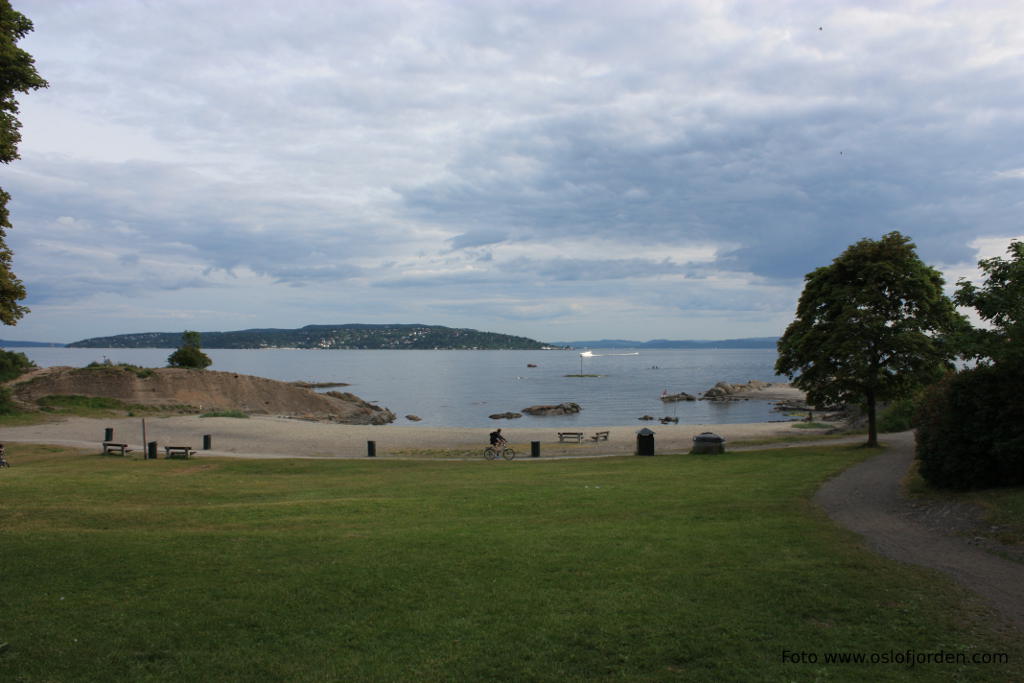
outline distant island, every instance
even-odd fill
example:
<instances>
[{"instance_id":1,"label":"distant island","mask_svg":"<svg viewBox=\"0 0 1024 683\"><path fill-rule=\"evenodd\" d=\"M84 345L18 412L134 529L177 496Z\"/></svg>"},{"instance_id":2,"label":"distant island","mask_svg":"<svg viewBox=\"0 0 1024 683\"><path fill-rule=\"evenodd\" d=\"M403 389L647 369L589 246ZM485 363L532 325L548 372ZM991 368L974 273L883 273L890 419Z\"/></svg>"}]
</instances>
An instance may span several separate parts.
<instances>
[{"instance_id":1,"label":"distant island","mask_svg":"<svg viewBox=\"0 0 1024 683\"><path fill-rule=\"evenodd\" d=\"M4 340L0 339L0 348L37 348L41 347L54 348L64 347L66 345L62 343L37 342L31 341L24 341Z\"/></svg>"},{"instance_id":2,"label":"distant island","mask_svg":"<svg viewBox=\"0 0 1024 683\"><path fill-rule=\"evenodd\" d=\"M669 340L659 339L643 342L632 340L609 339L581 341L554 342L554 345L562 347L606 349L622 348L637 349L776 349L778 337L758 337L754 338L728 339L724 340Z\"/></svg>"},{"instance_id":3,"label":"distant island","mask_svg":"<svg viewBox=\"0 0 1024 683\"><path fill-rule=\"evenodd\" d=\"M201 340L203 348L222 349L260 349L283 348L308 349L340 349L501 350L540 350L554 347L529 338L462 328L417 324L357 324L310 325L297 329L278 329L274 328L221 332L201 332ZM67 344L69 348L176 348L181 344L182 331L174 332L150 332L91 338Z\"/></svg>"}]
</instances>

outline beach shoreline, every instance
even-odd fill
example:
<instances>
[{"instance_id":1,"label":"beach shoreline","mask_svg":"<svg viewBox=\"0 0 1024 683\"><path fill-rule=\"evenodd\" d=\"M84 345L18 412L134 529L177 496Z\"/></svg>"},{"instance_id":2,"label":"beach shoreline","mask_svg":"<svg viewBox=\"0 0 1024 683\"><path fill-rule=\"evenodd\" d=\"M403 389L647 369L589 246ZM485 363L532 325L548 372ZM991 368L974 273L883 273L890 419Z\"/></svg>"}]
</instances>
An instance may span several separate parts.
<instances>
[{"instance_id":1,"label":"beach shoreline","mask_svg":"<svg viewBox=\"0 0 1024 683\"><path fill-rule=\"evenodd\" d=\"M374 442L377 457L478 457L488 442L488 434L496 428L468 428L409 425L351 425L314 422L284 417L254 416L246 419L219 417L175 416L145 419L145 438L142 418L90 418L74 417L35 425L0 428L0 443L8 444L8 452L15 454L17 443L49 444L100 451L106 428L114 429L114 441L128 444L137 454L145 451L144 443L156 441L162 458L164 446L190 446L198 451L196 455L259 458L349 458L368 457L368 442ZM635 451L637 431L646 427L653 432L657 452L689 452L694 435L711 431L730 442L794 437L806 432L794 429L792 421L733 424L662 424L655 422L585 428L561 425L555 417L547 427L519 427L501 426L502 432L521 457L530 456L531 441L541 442L541 455L562 456L630 455ZM559 431L583 432L583 443L559 443ZM608 440L595 441L589 438L601 431L609 432ZM206 434L212 441L211 450L201 450Z\"/></svg>"}]
</instances>

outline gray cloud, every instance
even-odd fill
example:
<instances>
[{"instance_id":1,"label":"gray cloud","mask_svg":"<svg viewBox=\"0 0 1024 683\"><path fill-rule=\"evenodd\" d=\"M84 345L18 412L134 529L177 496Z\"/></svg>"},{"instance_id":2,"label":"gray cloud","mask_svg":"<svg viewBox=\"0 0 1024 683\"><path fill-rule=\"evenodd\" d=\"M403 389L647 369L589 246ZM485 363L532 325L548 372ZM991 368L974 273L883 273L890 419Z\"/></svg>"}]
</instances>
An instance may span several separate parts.
<instances>
[{"instance_id":1,"label":"gray cloud","mask_svg":"<svg viewBox=\"0 0 1024 683\"><path fill-rule=\"evenodd\" d=\"M799 293L802 276L857 240L898 229L914 238L925 261L953 265L975 259L971 244L979 237L1017 235L1024 162L1014 142L1022 137L1019 46L1023 38L1014 6L998 2L944 5L774 2L684 3L363 3L271 2L60 3L26 0L18 5L37 25L25 44L52 88L23 98L23 159L7 169L1 185L13 194L15 267L39 306L16 333L55 328L50 302L76 302L82 310L120 296L152 301L152 308L276 326L300 312L308 323L349 319L473 323L474 317L511 325L507 331L549 338L540 322L558 320L561 338L592 326L584 301L615 300L609 325L630 328L631 320L733 311L737 335L780 333L780 317ZM139 330L130 315L103 322L103 332ZM628 336L608 328L600 336Z\"/></svg>"}]
</instances>

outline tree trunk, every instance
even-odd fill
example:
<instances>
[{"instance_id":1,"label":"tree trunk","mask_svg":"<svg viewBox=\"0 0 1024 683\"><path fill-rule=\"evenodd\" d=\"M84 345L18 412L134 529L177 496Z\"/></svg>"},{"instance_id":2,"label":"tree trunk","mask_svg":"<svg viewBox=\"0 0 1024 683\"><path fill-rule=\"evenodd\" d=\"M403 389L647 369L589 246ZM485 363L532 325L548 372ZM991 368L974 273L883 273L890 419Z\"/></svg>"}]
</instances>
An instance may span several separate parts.
<instances>
[{"instance_id":1,"label":"tree trunk","mask_svg":"<svg viewBox=\"0 0 1024 683\"><path fill-rule=\"evenodd\" d=\"M867 447L878 448L876 416L876 402L875 393L872 388L866 392L866 406L868 421L868 441L866 444Z\"/></svg>"}]
</instances>

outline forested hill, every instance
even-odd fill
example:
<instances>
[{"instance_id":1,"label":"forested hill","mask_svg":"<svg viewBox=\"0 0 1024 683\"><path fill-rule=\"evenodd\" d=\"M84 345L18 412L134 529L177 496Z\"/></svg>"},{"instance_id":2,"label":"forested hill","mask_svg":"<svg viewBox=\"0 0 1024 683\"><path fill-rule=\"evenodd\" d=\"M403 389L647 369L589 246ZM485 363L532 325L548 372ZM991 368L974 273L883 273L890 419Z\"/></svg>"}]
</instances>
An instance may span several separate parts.
<instances>
[{"instance_id":1,"label":"forested hill","mask_svg":"<svg viewBox=\"0 0 1024 683\"><path fill-rule=\"evenodd\" d=\"M271 348L334 349L542 349L549 345L528 338L468 329L461 329L432 325L410 324L343 324L339 325L308 325L299 329L257 329L223 332L201 332L201 344L205 348L248 349ZM151 332L85 339L66 345L70 347L95 348L176 348L181 344L182 332Z\"/></svg>"}]
</instances>

